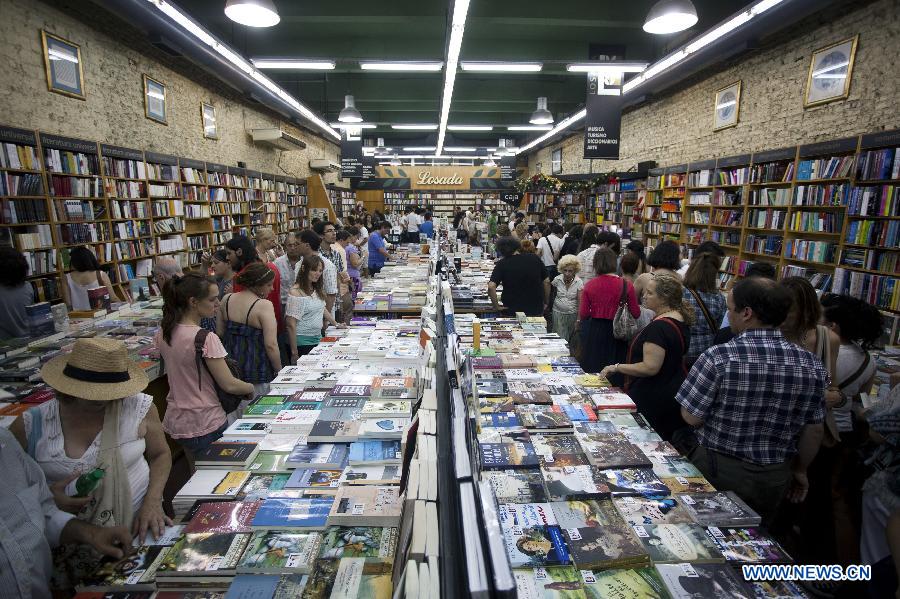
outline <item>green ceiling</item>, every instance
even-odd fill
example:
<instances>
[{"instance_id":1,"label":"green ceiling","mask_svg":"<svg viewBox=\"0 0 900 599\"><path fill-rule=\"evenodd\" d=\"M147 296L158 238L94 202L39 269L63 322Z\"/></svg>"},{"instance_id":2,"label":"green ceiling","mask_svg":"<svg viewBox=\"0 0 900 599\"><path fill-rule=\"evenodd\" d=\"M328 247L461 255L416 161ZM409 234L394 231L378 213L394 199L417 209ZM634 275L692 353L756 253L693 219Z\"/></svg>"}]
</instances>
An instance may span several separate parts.
<instances>
[{"instance_id":1,"label":"green ceiling","mask_svg":"<svg viewBox=\"0 0 900 599\"><path fill-rule=\"evenodd\" d=\"M356 62L360 59L399 60L445 60L447 22L452 0L275 0L282 21L273 28L255 29L235 24L224 16L224 0L179 0L179 6L246 57L325 58L339 61L335 71L266 71L278 84L330 121L336 121L345 94L353 94L366 122L378 123L380 128L363 132L366 137L384 136L390 144L422 145L434 142L435 134L390 130L389 123L437 123L444 73L404 73L362 72ZM586 76L565 74L565 62L588 60L591 45L624 47L623 59L653 62L675 43L695 36L749 3L744 0L694 0L701 21L692 29L675 36L654 36L641 31L645 15L655 0L624 2L605 0L510 1L502 0L471 0L460 60L534 60L544 62L543 72L516 74L458 72L451 107L449 124L490 124L496 127L491 133L449 132L447 146L458 140L468 144L495 145L498 137L517 137L501 126L527 123L538 96L548 96L549 108L557 120L583 106Z\"/></svg>"}]
</instances>

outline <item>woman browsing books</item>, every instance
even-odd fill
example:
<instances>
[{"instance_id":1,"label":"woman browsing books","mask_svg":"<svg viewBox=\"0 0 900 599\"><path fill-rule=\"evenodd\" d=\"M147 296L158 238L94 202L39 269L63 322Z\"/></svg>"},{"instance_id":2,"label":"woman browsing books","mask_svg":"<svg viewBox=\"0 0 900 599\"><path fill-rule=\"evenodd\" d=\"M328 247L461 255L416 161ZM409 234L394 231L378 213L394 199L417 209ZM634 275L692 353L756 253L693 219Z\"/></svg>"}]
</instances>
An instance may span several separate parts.
<instances>
[{"instance_id":1,"label":"woman browsing books","mask_svg":"<svg viewBox=\"0 0 900 599\"><path fill-rule=\"evenodd\" d=\"M110 299L117 302L126 301L115 291L107 274L103 271L97 258L91 250L84 246L79 246L71 249L69 253L70 265L73 270L65 275L66 284L61 287L65 301L72 311L88 311L93 309L89 291L106 287Z\"/></svg>"},{"instance_id":2,"label":"woman browsing books","mask_svg":"<svg viewBox=\"0 0 900 599\"><path fill-rule=\"evenodd\" d=\"M318 255L314 254L306 257L300 265L295 282L287 296L285 322L288 333L288 338L297 340L292 346L291 359L294 364L300 356L308 354L319 342L324 321L339 328L346 328L345 325L338 324L326 308L323 278L324 263Z\"/></svg>"}]
</instances>

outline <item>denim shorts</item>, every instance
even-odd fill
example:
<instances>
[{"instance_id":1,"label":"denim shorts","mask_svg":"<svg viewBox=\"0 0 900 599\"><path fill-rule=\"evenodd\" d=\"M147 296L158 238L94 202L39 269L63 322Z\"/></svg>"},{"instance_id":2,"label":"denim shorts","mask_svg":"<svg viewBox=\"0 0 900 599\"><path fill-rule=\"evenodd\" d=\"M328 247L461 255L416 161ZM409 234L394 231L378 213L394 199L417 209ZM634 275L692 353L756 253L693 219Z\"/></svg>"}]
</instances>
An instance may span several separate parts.
<instances>
[{"instance_id":1,"label":"denim shorts","mask_svg":"<svg viewBox=\"0 0 900 599\"><path fill-rule=\"evenodd\" d=\"M210 433L198 437L177 439L177 442L186 450L195 455L203 451L211 444L220 438L229 425L227 421L218 429Z\"/></svg>"}]
</instances>

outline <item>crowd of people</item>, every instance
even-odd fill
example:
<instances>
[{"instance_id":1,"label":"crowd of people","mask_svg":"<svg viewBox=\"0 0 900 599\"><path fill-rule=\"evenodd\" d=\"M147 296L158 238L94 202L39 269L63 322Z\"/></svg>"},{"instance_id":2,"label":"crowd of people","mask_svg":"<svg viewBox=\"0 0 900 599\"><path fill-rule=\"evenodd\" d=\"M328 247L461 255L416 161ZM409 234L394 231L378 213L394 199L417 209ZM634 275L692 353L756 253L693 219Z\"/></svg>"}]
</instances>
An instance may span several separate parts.
<instances>
[{"instance_id":1,"label":"crowd of people","mask_svg":"<svg viewBox=\"0 0 900 599\"><path fill-rule=\"evenodd\" d=\"M867 412L863 409L860 394L871 388L876 366L870 350L882 334L881 313L863 300L843 295L819 294L805 277L789 277L777 282L773 265L756 262L723 294L718 275L726 253L713 240L700 243L686 260L678 243L662 240L647 254L641 241L631 241L622 250L620 237L593 224L571 226L563 236L560 225L533 226L530 233L515 216L508 235L496 240L497 260L488 290L495 309L504 314L545 315L550 331L567 340L585 372L597 373L625 391L658 434L681 450L717 489L734 491L756 510L803 564L878 564L880 590L896 585L896 572L889 558L900 542L900 386L894 381L892 399ZM839 585L823 582L810 586L820 596L829 596ZM526 243L537 248L537 255L529 255Z\"/></svg>"}]
</instances>

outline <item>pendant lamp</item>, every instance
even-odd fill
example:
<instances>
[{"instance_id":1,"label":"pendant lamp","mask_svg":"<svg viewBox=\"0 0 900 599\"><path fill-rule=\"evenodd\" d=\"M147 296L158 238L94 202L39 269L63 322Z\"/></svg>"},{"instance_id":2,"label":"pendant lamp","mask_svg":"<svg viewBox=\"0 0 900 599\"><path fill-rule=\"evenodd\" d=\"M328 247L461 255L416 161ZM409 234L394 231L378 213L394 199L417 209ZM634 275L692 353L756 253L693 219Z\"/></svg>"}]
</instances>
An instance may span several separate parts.
<instances>
[{"instance_id":1,"label":"pendant lamp","mask_svg":"<svg viewBox=\"0 0 900 599\"><path fill-rule=\"evenodd\" d=\"M532 113L529 123L537 125L544 125L553 123L553 117L547 107L547 97L539 97L537 100L537 109Z\"/></svg>"},{"instance_id":2,"label":"pendant lamp","mask_svg":"<svg viewBox=\"0 0 900 599\"><path fill-rule=\"evenodd\" d=\"M224 10L227 17L240 24L251 27L270 27L280 23L280 17L276 8L272 0L227 0L226 5Z\"/></svg>"},{"instance_id":3,"label":"pendant lamp","mask_svg":"<svg viewBox=\"0 0 900 599\"><path fill-rule=\"evenodd\" d=\"M338 121L344 123L358 123L363 121L363 117L357 109L356 110L354 96L350 95L345 95L345 107L339 114Z\"/></svg>"},{"instance_id":4,"label":"pendant lamp","mask_svg":"<svg viewBox=\"0 0 900 599\"><path fill-rule=\"evenodd\" d=\"M483 163L484 168L485 167L496 167L496 162L494 161L492 156L489 156Z\"/></svg>"},{"instance_id":5,"label":"pendant lamp","mask_svg":"<svg viewBox=\"0 0 900 599\"><path fill-rule=\"evenodd\" d=\"M669 34L682 31L693 26L698 20L696 9L690 0L660 0L650 9L643 26L643 31L654 34Z\"/></svg>"},{"instance_id":6,"label":"pendant lamp","mask_svg":"<svg viewBox=\"0 0 900 599\"><path fill-rule=\"evenodd\" d=\"M385 146L383 138L377 138L377 144L375 148L375 154L384 154L387 152L387 148Z\"/></svg>"},{"instance_id":7,"label":"pendant lamp","mask_svg":"<svg viewBox=\"0 0 900 599\"><path fill-rule=\"evenodd\" d=\"M403 164L402 163L397 154L394 154L390 162L391 167L392 166L400 166Z\"/></svg>"}]
</instances>

